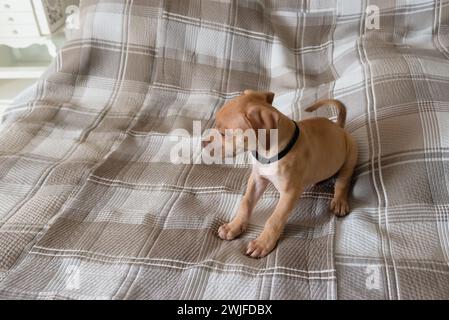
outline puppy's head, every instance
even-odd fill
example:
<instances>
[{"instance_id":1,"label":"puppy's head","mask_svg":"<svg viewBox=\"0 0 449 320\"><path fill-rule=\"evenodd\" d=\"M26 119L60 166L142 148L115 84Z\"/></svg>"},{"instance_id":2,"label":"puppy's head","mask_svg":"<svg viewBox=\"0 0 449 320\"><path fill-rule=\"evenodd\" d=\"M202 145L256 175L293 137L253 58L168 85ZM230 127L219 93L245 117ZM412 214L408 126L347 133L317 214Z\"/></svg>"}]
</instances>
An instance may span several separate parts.
<instances>
[{"instance_id":1,"label":"puppy's head","mask_svg":"<svg viewBox=\"0 0 449 320\"><path fill-rule=\"evenodd\" d=\"M224 104L216 114L216 130L221 134L217 137L208 143L221 144L222 152L223 157L232 155L233 156L242 152L256 149L258 142L258 129L265 129L268 137L270 129L278 129L279 114L272 104L274 97L274 93L270 92L259 92L251 90L245 90L241 95ZM219 148L221 145L215 145L214 148Z\"/></svg>"}]
</instances>

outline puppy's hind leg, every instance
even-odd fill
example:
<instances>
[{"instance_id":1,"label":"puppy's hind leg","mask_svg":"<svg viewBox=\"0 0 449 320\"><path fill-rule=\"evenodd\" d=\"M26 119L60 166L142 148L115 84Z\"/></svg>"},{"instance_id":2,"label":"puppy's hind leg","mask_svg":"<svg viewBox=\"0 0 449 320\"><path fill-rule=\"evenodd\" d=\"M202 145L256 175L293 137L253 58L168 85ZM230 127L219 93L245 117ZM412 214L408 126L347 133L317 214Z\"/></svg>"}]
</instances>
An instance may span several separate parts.
<instances>
[{"instance_id":1,"label":"puppy's hind leg","mask_svg":"<svg viewBox=\"0 0 449 320\"><path fill-rule=\"evenodd\" d=\"M251 214L258 201L266 189L268 181L258 176L257 177L252 173L248 181L247 188L245 194L242 199L237 213L231 222L224 224L219 228L218 233L219 237L224 240L232 240L237 237L244 232L246 228Z\"/></svg>"},{"instance_id":2,"label":"puppy's hind leg","mask_svg":"<svg viewBox=\"0 0 449 320\"><path fill-rule=\"evenodd\" d=\"M334 196L331 202L331 211L336 215L340 217L349 214L348 196L352 175L357 162L357 158L358 154L356 140L348 134L346 134L347 144L347 151L346 160L339 172L337 178L334 189Z\"/></svg>"}]
</instances>

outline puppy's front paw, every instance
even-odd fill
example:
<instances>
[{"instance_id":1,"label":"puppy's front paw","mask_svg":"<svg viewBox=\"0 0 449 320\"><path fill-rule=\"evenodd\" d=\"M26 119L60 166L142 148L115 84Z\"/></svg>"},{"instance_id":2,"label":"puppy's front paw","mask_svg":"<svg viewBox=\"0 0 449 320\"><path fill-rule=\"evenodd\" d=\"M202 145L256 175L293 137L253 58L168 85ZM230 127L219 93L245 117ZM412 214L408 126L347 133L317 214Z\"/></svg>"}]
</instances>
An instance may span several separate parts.
<instances>
[{"instance_id":1,"label":"puppy's front paw","mask_svg":"<svg viewBox=\"0 0 449 320\"><path fill-rule=\"evenodd\" d=\"M245 231L246 227L245 225L240 223L230 222L219 227L218 231L218 235L221 239L226 240L232 240L239 236L239 235Z\"/></svg>"},{"instance_id":2,"label":"puppy's front paw","mask_svg":"<svg viewBox=\"0 0 449 320\"><path fill-rule=\"evenodd\" d=\"M341 217L342 217L348 214L349 212L349 206L347 200L343 198L334 198L331 202L331 207L330 205L331 210L336 216Z\"/></svg>"},{"instance_id":3,"label":"puppy's front paw","mask_svg":"<svg viewBox=\"0 0 449 320\"><path fill-rule=\"evenodd\" d=\"M264 257L272 251L276 245L276 241L270 240L266 240L262 238L259 235L259 237L249 243L247 247L246 255L247 255L253 258L260 258Z\"/></svg>"}]
</instances>

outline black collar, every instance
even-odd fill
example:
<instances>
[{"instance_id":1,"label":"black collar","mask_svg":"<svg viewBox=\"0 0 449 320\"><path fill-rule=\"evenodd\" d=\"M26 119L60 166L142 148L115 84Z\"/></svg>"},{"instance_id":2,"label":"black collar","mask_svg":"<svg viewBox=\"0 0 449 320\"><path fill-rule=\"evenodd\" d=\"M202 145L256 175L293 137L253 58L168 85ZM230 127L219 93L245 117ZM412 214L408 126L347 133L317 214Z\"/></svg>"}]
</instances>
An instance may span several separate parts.
<instances>
[{"instance_id":1,"label":"black collar","mask_svg":"<svg viewBox=\"0 0 449 320\"><path fill-rule=\"evenodd\" d=\"M294 120L293 122L295 125L295 131L292 137L285 148L275 156L268 158L266 158L258 154L256 150L252 152L253 157L263 164L269 164L277 161L283 158L293 147L298 139L300 135L300 130L298 126Z\"/></svg>"}]
</instances>

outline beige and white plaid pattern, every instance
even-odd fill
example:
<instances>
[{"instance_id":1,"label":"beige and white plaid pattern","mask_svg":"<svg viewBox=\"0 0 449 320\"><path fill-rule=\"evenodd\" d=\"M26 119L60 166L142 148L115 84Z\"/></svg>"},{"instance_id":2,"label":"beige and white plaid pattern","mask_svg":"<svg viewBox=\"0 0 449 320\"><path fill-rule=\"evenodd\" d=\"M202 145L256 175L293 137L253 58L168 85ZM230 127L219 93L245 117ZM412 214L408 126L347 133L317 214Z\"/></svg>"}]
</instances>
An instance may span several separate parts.
<instances>
[{"instance_id":1,"label":"beige and white plaid pattern","mask_svg":"<svg viewBox=\"0 0 449 320\"><path fill-rule=\"evenodd\" d=\"M79 299L89 298L120 299L449 299L449 0L424 0L368 1L294 0L234 1L86 0L81 3L81 28L78 38L66 44L44 76L3 113L0 135L0 298ZM340 220L331 215L328 208L334 186L330 180L307 189L291 217L277 248L267 258L255 260L242 254L248 241L257 236L279 197L271 187L258 205L247 233L230 243L216 237L217 226L233 217L243 193L250 168L245 165L172 164L169 160L171 130L178 128L192 130L192 120L202 120L203 129L213 126L213 114L223 103L247 88L276 91L275 106L296 120L311 116L302 110L318 98L336 97L348 107L347 128L358 141L360 155L350 199L352 214ZM367 29L364 22L370 18L364 11L371 4L380 9L379 29ZM334 111L322 109L318 115L334 118Z\"/></svg>"}]
</instances>

